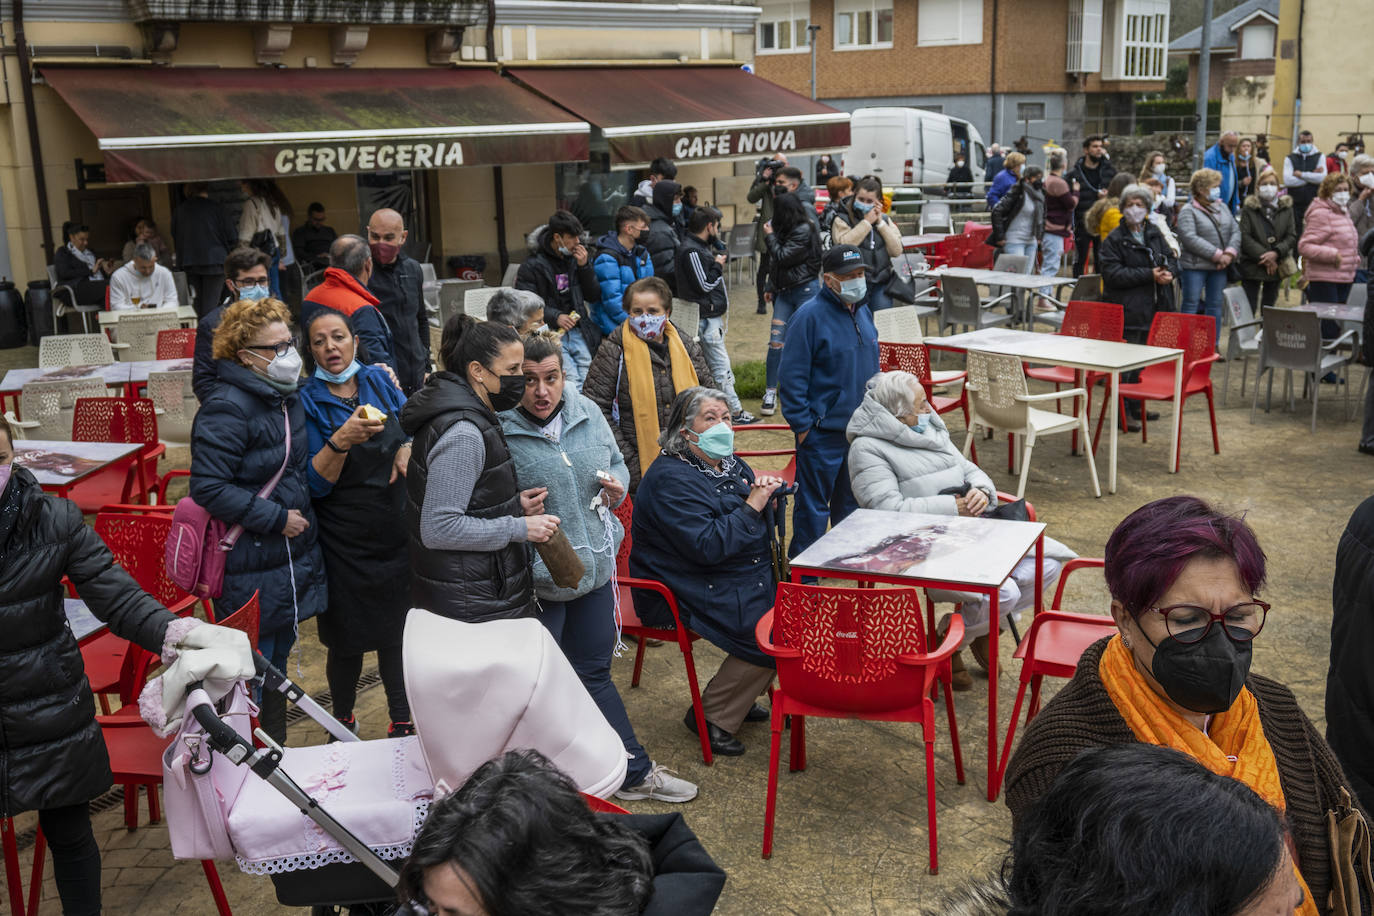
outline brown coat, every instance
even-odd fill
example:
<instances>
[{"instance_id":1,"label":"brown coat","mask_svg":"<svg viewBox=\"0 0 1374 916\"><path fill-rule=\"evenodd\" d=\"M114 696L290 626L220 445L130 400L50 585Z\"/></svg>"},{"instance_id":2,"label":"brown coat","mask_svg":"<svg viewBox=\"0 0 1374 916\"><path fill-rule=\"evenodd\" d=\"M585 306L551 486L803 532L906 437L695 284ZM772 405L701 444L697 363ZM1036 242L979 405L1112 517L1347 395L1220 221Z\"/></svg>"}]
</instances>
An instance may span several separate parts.
<instances>
[{"instance_id":1,"label":"brown coat","mask_svg":"<svg viewBox=\"0 0 1374 916\"><path fill-rule=\"evenodd\" d=\"M1336 805L1338 787L1350 785L1332 751L1300 708L1291 691L1276 681L1251 673L1245 684L1257 700L1262 728L1274 752L1287 807L1287 816L1301 872L1322 913L1328 912L1327 903L1332 885L1329 848L1324 814ZM1115 706L1099 676L1097 667L1107 642L1105 637L1085 651L1071 680L1030 723L1010 761L1005 776L1006 801L1015 822L1042 796L1062 768L1084 749L1125 744L1138 740Z\"/></svg>"},{"instance_id":2,"label":"brown coat","mask_svg":"<svg viewBox=\"0 0 1374 916\"><path fill-rule=\"evenodd\" d=\"M598 405L605 416L630 472L630 494L636 492L640 479L640 464L634 416L628 381L622 377L624 368L622 338L627 328L622 324L607 336L598 349L582 385L582 393ZM675 395L666 344L649 344L660 427L665 424ZM683 335L682 341L692 361L700 386L715 387L715 383L698 344ZM618 420L612 415L618 411Z\"/></svg>"}]
</instances>

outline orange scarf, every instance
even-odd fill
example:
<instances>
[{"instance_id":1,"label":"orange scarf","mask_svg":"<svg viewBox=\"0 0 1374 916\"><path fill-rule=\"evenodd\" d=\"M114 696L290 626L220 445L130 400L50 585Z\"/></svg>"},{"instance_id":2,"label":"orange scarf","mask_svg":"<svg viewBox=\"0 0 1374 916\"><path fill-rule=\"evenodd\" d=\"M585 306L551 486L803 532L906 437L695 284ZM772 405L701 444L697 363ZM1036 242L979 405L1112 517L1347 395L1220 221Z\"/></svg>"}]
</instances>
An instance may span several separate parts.
<instances>
[{"instance_id":1,"label":"orange scarf","mask_svg":"<svg viewBox=\"0 0 1374 916\"><path fill-rule=\"evenodd\" d=\"M1230 709L1212 716L1206 734L1189 722L1152 689L1136 665L1132 654L1116 635L1112 638L1101 657L1099 675L1112 701L1139 741L1176 750L1186 754L1213 772L1243 782L1282 814L1285 809L1285 800L1274 754L1263 732L1256 701L1249 689L1243 688ZM1304 904L1294 912L1302 916L1318 916L1319 911L1310 891L1295 863L1295 872L1304 892Z\"/></svg>"},{"instance_id":2,"label":"orange scarf","mask_svg":"<svg viewBox=\"0 0 1374 916\"><path fill-rule=\"evenodd\" d=\"M641 477L660 453L658 441L660 435L659 406L652 361L647 343L634 334L627 319L622 325L622 349L634 420ZM671 378L675 395L700 384L690 356L671 321L665 321L663 333L668 350Z\"/></svg>"}]
</instances>

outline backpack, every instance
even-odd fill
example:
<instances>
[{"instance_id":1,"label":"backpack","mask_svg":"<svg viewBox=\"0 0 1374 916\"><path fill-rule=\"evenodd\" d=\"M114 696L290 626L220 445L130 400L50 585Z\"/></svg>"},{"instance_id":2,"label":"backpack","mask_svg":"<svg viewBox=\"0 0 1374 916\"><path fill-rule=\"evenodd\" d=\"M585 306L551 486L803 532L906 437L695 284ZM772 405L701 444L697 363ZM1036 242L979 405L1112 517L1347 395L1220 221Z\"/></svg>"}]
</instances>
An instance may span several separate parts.
<instances>
[{"instance_id":1,"label":"backpack","mask_svg":"<svg viewBox=\"0 0 1374 916\"><path fill-rule=\"evenodd\" d=\"M169 576L181 589L198 598L218 598L222 592L227 556L245 530L241 524L227 527L223 521L216 519L203 507L188 496L179 500L174 510L165 546L165 565ZM257 494L259 498L267 498L278 484L290 461L291 443L291 426L287 406L283 403L285 430L286 454L282 466Z\"/></svg>"}]
</instances>

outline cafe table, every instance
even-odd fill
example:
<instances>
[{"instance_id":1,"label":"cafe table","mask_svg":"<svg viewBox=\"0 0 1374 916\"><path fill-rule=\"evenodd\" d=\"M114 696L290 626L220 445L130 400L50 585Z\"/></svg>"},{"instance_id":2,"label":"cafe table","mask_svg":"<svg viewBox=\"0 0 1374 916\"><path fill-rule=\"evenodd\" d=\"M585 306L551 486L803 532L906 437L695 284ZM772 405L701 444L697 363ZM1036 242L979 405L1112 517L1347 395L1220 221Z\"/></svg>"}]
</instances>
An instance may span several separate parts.
<instances>
[{"instance_id":1,"label":"cafe table","mask_svg":"<svg viewBox=\"0 0 1374 916\"><path fill-rule=\"evenodd\" d=\"M59 440L20 440L15 440L15 463L30 471L44 490L65 498L74 487L111 466L119 464L133 464L144 445L138 443L78 442Z\"/></svg>"},{"instance_id":2,"label":"cafe table","mask_svg":"<svg viewBox=\"0 0 1374 916\"><path fill-rule=\"evenodd\" d=\"M174 308L170 307L150 308L145 309L139 308L114 310L105 309L96 313L100 329L104 331L114 328L117 335L117 326L121 316L128 314L159 314L175 315L182 327L195 327L197 323L197 317L194 307L186 305L180 305Z\"/></svg>"},{"instance_id":3,"label":"cafe table","mask_svg":"<svg viewBox=\"0 0 1374 916\"><path fill-rule=\"evenodd\" d=\"M855 511L790 562L792 582L800 582L803 576L845 579L864 584L884 583L911 587L969 592L989 596L989 621L1001 621L997 590L1019 562L1032 550L1036 551L1035 611L1042 610L1044 523L860 509ZM987 799L993 802L1000 791L1001 775L998 764L999 736L997 704L998 626L990 626L988 636L988 760ZM936 646L933 612L927 622L928 647Z\"/></svg>"},{"instance_id":4,"label":"cafe table","mask_svg":"<svg viewBox=\"0 0 1374 916\"><path fill-rule=\"evenodd\" d=\"M129 380L129 363L114 362L106 365L87 365L14 368L6 371L0 382L0 411L4 410L6 399L13 398L16 415L19 415L20 397L24 385L36 381L50 381L98 377L103 379L108 387L124 388Z\"/></svg>"},{"instance_id":5,"label":"cafe table","mask_svg":"<svg viewBox=\"0 0 1374 916\"><path fill-rule=\"evenodd\" d=\"M1113 421L1109 426L1109 446L1108 493L1116 493L1119 421L1117 423L1119 381L1122 373L1169 361L1175 362L1173 436L1167 467L1170 473L1176 472L1182 417L1182 381L1184 350L1180 349L1083 338L1068 335L1041 333L1002 328L987 328L946 337L924 339L927 347L958 352L976 350L1015 356L1026 362L1062 366L1078 370L1078 387L1083 387L1083 372L1098 372L1110 376L1107 410Z\"/></svg>"},{"instance_id":6,"label":"cafe table","mask_svg":"<svg viewBox=\"0 0 1374 916\"><path fill-rule=\"evenodd\" d=\"M1291 307L1292 309L1316 313L1320 318L1345 323L1362 325L1364 321L1366 306L1336 303L1306 303Z\"/></svg>"}]
</instances>

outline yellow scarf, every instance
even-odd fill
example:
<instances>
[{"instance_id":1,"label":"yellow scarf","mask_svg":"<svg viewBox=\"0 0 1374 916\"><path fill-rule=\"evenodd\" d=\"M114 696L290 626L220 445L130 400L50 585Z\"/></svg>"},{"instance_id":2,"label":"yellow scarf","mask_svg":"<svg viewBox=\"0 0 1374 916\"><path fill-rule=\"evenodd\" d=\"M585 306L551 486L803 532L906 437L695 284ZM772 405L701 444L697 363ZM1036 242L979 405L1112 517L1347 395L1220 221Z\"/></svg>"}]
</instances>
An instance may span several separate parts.
<instances>
[{"instance_id":1,"label":"yellow scarf","mask_svg":"<svg viewBox=\"0 0 1374 916\"><path fill-rule=\"evenodd\" d=\"M622 326L622 348L636 433L641 477L660 453L658 442L660 431L659 410L652 361L648 345L633 332L627 320ZM698 377L685 347L671 321L665 321L663 333L668 348L674 393L678 393L699 384Z\"/></svg>"},{"instance_id":2,"label":"yellow scarf","mask_svg":"<svg viewBox=\"0 0 1374 916\"><path fill-rule=\"evenodd\" d=\"M1274 754L1263 732L1256 701L1249 689L1243 688L1230 709L1212 716L1206 734L1185 719L1151 688L1135 664L1133 656L1116 635L1112 638L1101 656L1099 675L1112 701L1139 741L1176 750L1188 755L1213 772L1241 781L1282 814L1285 809L1285 800ZM1295 863L1295 872L1304 892L1304 904L1295 912L1301 916L1318 916L1319 911L1310 891Z\"/></svg>"}]
</instances>

